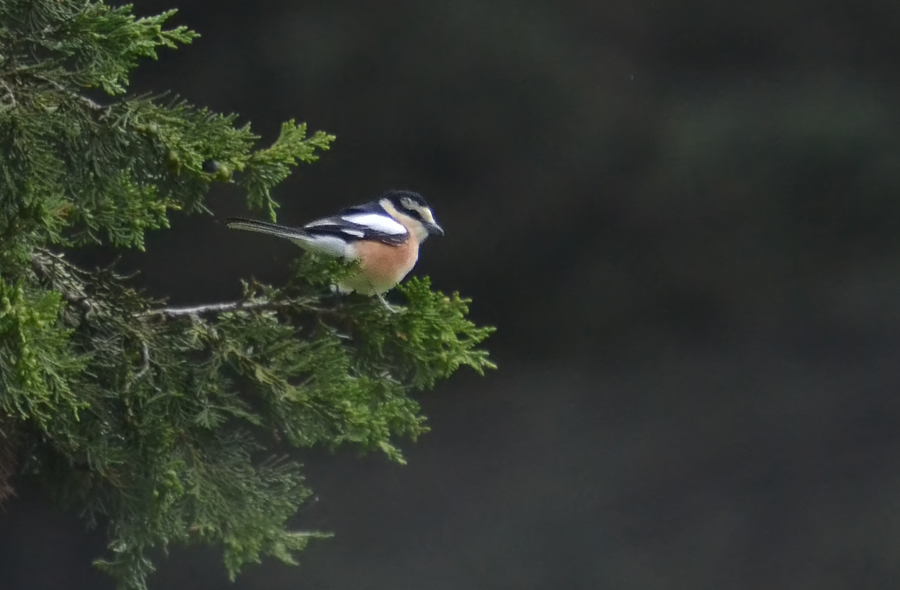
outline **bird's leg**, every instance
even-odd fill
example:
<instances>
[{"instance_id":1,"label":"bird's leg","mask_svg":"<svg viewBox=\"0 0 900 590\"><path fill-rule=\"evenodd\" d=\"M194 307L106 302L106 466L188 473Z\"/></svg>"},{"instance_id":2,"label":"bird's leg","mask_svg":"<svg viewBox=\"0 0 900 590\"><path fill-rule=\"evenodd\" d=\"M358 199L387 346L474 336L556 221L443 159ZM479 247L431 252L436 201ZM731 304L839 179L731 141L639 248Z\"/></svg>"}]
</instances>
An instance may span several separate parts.
<instances>
[{"instance_id":1,"label":"bird's leg","mask_svg":"<svg viewBox=\"0 0 900 590\"><path fill-rule=\"evenodd\" d=\"M376 293L376 295L380 301L384 306L390 313L397 313L400 309L391 305L390 305L381 293Z\"/></svg>"}]
</instances>

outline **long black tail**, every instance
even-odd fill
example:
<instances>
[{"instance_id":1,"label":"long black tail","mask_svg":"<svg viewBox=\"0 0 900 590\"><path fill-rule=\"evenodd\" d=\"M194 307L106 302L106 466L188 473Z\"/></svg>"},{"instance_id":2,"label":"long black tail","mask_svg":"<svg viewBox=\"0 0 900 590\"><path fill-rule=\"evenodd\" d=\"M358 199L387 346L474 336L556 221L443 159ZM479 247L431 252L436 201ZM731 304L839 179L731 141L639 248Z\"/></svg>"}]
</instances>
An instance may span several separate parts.
<instances>
[{"instance_id":1,"label":"long black tail","mask_svg":"<svg viewBox=\"0 0 900 590\"><path fill-rule=\"evenodd\" d=\"M285 226L267 222L238 218L228 218L226 222L226 226L231 229L236 229L255 232L272 235L288 239L309 239L310 235L302 228Z\"/></svg>"}]
</instances>

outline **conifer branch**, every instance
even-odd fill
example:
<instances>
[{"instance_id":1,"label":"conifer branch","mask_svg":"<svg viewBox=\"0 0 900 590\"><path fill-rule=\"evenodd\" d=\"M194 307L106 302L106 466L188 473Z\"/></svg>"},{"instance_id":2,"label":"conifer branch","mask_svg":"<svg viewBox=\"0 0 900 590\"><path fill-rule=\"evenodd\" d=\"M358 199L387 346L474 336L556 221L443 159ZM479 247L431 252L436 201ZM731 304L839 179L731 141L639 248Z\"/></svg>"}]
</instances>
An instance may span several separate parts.
<instances>
[{"instance_id":1,"label":"conifer branch","mask_svg":"<svg viewBox=\"0 0 900 590\"><path fill-rule=\"evenodd\" d=\"M284 448L351 446L385 453L390 460L404 461L398 444L428 431L415 395L467 365L479 373L494 367L480 344L493 332L468 320L468 300L434 291L427 279L410 279L396 288L404 313L388 314L375 298L357 297L336 305L328 287L354 268L304 255L283 286L246 282L240 300L180 307L148 297L114 266L87 270L72 262L71 254L83 245L143 249L146 232L167 230L171 210L210 213L204 202L211 183L232 181L245 194L248 207L275 212L274 188L299 164L314 162L334 137L290 120L267 146L233 115L222 115L187 104L125 94L129 74L140 58L155 57L157 49L190 42L196 34L181 27L164 28L172 12L149 18L134 18L130 6L109 7L101 0L0 2L3 48L0 65L0 502L16 469L16 449L27 448L27 466L56 497L69 499L90 524L107 523L108 555L94 563L116 578L122 590L144 590L159 547L200 542L220 546L229 576L268 555L290 564L315 534L286 528L310 493L299 465L280 455ZM117 97L105 105L84 95L89 88Z\"/></svg>"}]
</instances>

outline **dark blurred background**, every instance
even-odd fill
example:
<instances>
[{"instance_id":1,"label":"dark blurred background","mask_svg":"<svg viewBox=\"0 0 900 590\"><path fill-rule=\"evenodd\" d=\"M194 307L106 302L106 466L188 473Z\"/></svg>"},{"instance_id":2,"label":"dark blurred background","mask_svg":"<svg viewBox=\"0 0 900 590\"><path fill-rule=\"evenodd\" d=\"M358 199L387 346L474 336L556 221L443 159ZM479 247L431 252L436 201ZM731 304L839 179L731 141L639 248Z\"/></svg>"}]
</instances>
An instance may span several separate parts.
<instances>
[{"instance_id":1,"label":"dark blurred background","mask_svg":"<svg viewBox=\"0 0 900 590\"><path fill-rule=\"evenodd\" d=\"M174 90L194 103L241 114L270 142L283 119L296 118L339 137L319 163L302 167L277 192L282 223L300 223L393 187L417 189L429 199L448 235L428 242L416 272L474 299L473 318L500 328L488 345L501 369L482 379L464 371L421 398L433 432L406 448L408 467L350 451L305 453L307 473L318 498L297 517L297 526L335 531L336 538L311 545L296 569L270 563L250 568L229 587L216 550L175 548L151 580L151 590L408 589L792 589L897 588L900 577L900 4L889 0L829 2L758 0L452 1L184 0L177 21L203 33L194 44L141 67L133 83L136 90ZM239 278L282 279L299 251L287 242L228 232L221 219L245 212L238 191L218 186L209 199L216 217L177 217L173 229L150 237L147 256L129 256L149 291L185 305L237 296ZM88 562L103 550L102 534L85 534L78 517L56 515L36 492L7 503L0 514L0 588L8 590L112 587ZM176 0L137 0L136 12L147 15L178 4Z\"/></svg>"}]
</instances>

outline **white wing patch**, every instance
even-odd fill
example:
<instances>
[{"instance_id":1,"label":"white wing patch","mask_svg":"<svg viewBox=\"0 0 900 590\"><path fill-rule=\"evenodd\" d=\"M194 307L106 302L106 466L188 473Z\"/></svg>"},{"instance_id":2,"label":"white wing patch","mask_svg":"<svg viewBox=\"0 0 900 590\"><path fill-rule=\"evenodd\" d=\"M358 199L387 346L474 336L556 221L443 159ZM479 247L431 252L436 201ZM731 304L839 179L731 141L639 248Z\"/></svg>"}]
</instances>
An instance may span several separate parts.
<instances>
[{"instance_id":1,"label":"white wing patch","mask_svg":"<svg viewBox=\"0 0 900 590\"><path fill-rule=\"evenodd\" d=\"M341 231L346 234L357 237L362 238L365 236L365 232L361 230L354 229L348 228L342 228Z\"/></svg>"},{"instance_id":2,"label":"white wing patch","mask_svg":"<svg viewBox=\"0 0 900 590\"><path fill-rule=\"evenodd\" d=\"M385 234L394 235L402 235L407 233L406 228L398 222L386 216L373 213L362 213L342 216L341 219Z\"/></svg>"}]
</instances>

